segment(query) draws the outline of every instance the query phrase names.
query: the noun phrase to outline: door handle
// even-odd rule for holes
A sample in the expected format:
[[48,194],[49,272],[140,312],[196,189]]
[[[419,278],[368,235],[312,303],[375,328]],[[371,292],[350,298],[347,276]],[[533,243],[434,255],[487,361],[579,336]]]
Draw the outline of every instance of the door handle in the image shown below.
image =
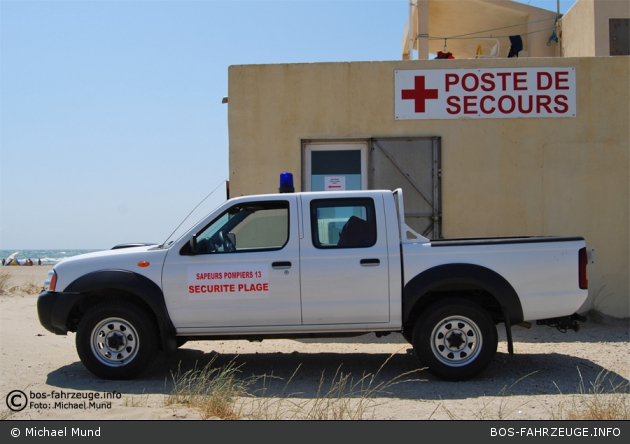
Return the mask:
[[277,269],[286,269],[291,268],[292,264],[291,262],[287,261],[283,261],[279,262],[273,262],[272,264],[272,268]]
[[362,259],[360,260],[360,264],[366,266],[376,266],[380,264],[380,260],[376,258],[371,258],[373,259]]

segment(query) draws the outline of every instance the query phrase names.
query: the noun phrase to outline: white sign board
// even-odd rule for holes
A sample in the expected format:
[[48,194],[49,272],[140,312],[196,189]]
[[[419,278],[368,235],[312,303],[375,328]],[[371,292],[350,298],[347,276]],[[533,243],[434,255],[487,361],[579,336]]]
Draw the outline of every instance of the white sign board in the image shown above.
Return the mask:
[[551,67],[521,68],[415,70],[395,70],[395,120],[416,119],[502,118],[561,117],[576,117],[576,80],[574,67]]
[[327,191],[339,191],[346,190],[346,176],[325,176],[324,185],[325,183],[324,190]]

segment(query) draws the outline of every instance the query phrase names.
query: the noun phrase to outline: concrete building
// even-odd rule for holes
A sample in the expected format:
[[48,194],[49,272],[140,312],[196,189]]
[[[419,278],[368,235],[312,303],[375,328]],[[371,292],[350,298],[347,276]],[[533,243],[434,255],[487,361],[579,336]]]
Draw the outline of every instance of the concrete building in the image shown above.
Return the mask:
[[[626,0],[578,0],[563,17],[558,11],[550,11],[515,2],[500,0],[411,0],[409,14],[403,35],[402,58],[408,60],[413,58],[409,48],[417,50],[417,59],[429,59],[429,55],[445,49],[454,54],[456,58],[470,58],[477,55],[478,47],[482,47],[484,57],[507,57],[511,46],[509,35],[521,35],[523,48],[518,57],[589,57],[596,56],[629,55],[629,31],[630,3]],[[409,33],[411,21],[413,33]],[[497,44],[496,53],[491,52]]]
[[[630,57],[605,55],[621,44],[612,41],[609,25],[630,18],[630,3],[601,0],[579,0],[555,26],[557,15],[552,12],[552,27],[559,39],[548,47],[549,29],[522,37],[524,57],[506,57],[511,40],[499,40],[501,50],[496,57],[478,57],[477,48],[482,45],[482,55],[490,55],[481,40],[473,41],[472,53],[449,60],[423,60],[423,54],[444,49],[442,41],[436,49],[422,44],[422,32],[415,32],[416,40],[403,37],[403,52],[409,60],[376,62],[254,65],[229,66],[228,110],[231,196],[276,192],[279,172],[293,171],[297,190],[320,190],[341,186],[348,189],[404,189],[408,224],[429,237],[457,238],[526,235],[581,235],[595,252],[595,263],[589,266],[589,300],[600,312],[619,317],[629,317],[630,195]],[[506,1],[481,0],[477,2],[417,2],[429,8],[428,35],[432,35],[432,3],[478,3],[484,7],[505,8],[512,24],[525,23],[522,35],[540,23],[527,23],[551,17],[547,11],[525,16],[527,6]],[[458,55],[471,50],[463,40],[459,48],[446,41],[448,50]],[[404,42],[414,43],[420,61],[405,51]],[[579,34],[583,40],[577,45],[572,37],[578,29],[593,30]],[[452,29],[450,35],[467,34]],[[516,19],[509,14],[514,5]]]
[[579,0],[560,20],[562,31],[562,54],[567,57],[595,57],[625,55],[630,55],[629,30],[630,2],[623,0]]

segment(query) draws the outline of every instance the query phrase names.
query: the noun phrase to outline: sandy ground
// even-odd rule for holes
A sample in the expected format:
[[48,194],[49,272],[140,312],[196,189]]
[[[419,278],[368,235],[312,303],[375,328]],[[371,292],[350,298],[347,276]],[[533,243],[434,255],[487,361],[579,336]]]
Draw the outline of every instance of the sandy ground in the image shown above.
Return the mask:
[[[356,384],[364,375],[377,374],[369,387],[377,396],[365,402],[364,419],[553,419],[571,407],[584,405],[589,399],[582,394],[600,379],[607,386],[629,384],[630,375],[629,320],[605,317],[598,322],[586,322],[579,333],[571,331],[564,334],[550,327],[514,328],[515,356],[508,355],[504,331],[499,328],[500,340],[497,355],[488,370],[471,381],[454,383],[441,381],[421,369],[411,353],[411,347],[398,333],[377,339],[373,334],[342,340],[272,340],[255,343],[244,341],[188,342],[172,357],[159,356],[143,377],[133,381],[105,381],[94,376],[83,367],[76,353],[73,334],[57,336],[45,330],[39,323],[36,308],[37,296],[50,267],[0,267],[11,274],[7,289],[0,293],[0,395],[4,399],[13,390],[22,390],[29,398],[29,404],[23,411],[11,412],[3,401],[0,414],[4,419],[200,419],[199,412],[183,405],[165,406],[165,400],[172,390],[174,372],[201,368],[214,359],[213,365],[220,366],[233,360],[240,368],[239,378],[265,375],[274,376],[251,386],[250,390],[258,396],[243,399],[244,412],[266,412],[268,416],[301,417],[308,411],[294,406],[314,400],[329,389],[336,372]],[[76,393],[86,396],[115,392],[112,398],[96,402],[103,408],[88,405],[85,409],[55,408],[55,402],[78,403],[84,400],[58,398]],[[361,400],[359,385],[344,397],[357,405]],[[263,391],[268,398],[260,398]],[[41,400],[42,393],[49,399]]]

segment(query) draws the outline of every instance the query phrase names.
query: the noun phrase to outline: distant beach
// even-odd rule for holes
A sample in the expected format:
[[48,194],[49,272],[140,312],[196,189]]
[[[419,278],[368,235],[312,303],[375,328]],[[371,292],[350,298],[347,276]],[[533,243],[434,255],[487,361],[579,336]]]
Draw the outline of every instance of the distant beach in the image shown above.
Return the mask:
[[14,250],[0,250],[0,258],[6,259],[15,252],[19,253],[15,257],[22,266],[27,259],[31,259],[36,267],[38,264],[38,259],[41,259],[42,265],[54,265],[64,259],[78,255],[101,250],[89,249],[76,249],[42,250],[23,250],[18,249]]

